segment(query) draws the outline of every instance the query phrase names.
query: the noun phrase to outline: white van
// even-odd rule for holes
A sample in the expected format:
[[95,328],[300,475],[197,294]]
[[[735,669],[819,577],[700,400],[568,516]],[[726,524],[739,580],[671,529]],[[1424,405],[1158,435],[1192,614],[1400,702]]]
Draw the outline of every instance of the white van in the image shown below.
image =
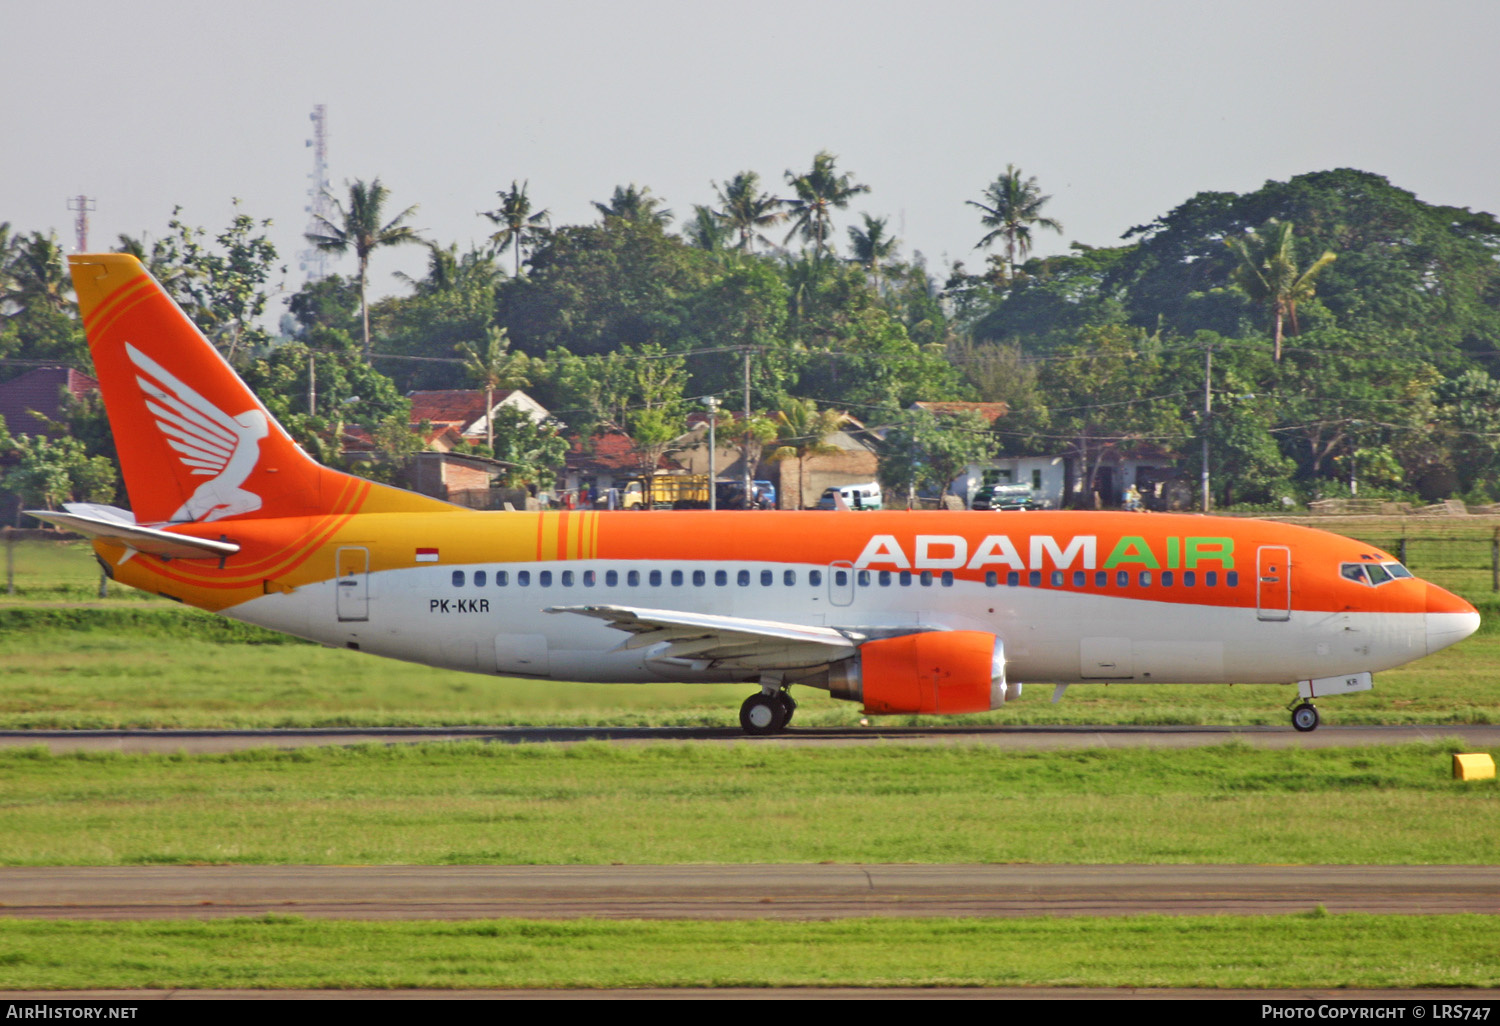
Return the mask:
[[841,495],[850,510],[879,510],[883,508],[882,494],[878,483],[865,483],[831,487],[825,490],[817,504],[818,509],[832,510],[837,508],[835,496]]

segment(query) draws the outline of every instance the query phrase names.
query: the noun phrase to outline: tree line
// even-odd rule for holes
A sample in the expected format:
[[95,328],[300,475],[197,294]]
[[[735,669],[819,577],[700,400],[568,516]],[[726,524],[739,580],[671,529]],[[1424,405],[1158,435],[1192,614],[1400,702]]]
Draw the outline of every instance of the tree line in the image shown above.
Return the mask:
[[[883,475],[892,486],[944,489],[955,467],[995,455],[1065,455],[1073,466],[1072,502],[1090,504],[1095,476],[1110,455],[1148,447],[1176,457],[1182,476],[1195,480],[1205,452],[1216,506],[1275,506],[1340,493],[1491,501],[1500,457],[1500,386],[1489,372],[1500,343],[1500,224],[1489,214],[1427,204],[1375,174],[1347,169],[1307,174],[1245,194],[1202,192],[1106,248],[1073,243],[1065,256],[1032,256],[1037,231],[1064,232],[1038,182],[1011,164],[973,199],[980,266],[931,270],[918,252],[905,256],[883,217],[838,224],[870,188],[823,151],[806,171],[787,170],[779,197],[751,170],[708,184],[714,199],[681,218],[645,185],[619,185],[587,224],[556,225],[520,179],[497,191],[493,208],[476,213],[489,238],[467,249],[421,237],[380,179],[349,183],[310,238],[316,246],[354,256],[358,269],[277,294],[281,270],[263,222],[241,212],[214,236],[173,214],[161,237],[121,237],[117,247],[137,254],[307,448],[337,463],[355,425],[395,458],[421,444],[408,428],[411,389],[524,387],[585,440],[616,427],[632,436],[647,468],[709,395],[722,400],[720,431],[753,458],[804,458],[847,416],[884,430]],[[43,360],[90,369],[56,238],[5,226],[0,241],[0,378]],[[498,422],[478,449],[511,466],[512,481],[549,485],[565,446],[556,429],[515,416]],[[402,277],[402,294],[370,302],[368,282],[384,248],[424,245],[426,272]],[[994,421],[910,411],[916,400],[1006,402],[1010,413]],[[81,408],[76,431],[87,457],[110,456],[108,438]],[[284,303],[279,333],[264,330],[264,314]],[[395,459],[354,468],[388,474]]]

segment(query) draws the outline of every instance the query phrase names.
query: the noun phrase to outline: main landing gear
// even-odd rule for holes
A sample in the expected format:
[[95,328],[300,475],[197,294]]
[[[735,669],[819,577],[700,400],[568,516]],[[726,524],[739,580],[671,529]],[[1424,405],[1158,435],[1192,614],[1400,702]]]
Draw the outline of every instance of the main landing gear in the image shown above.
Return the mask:
[[1291,717],[1293,728],[1299,732],[1309,732],[1315,730],[1320,722],[1320,716],[1315,706],[1308,702],[1302,701],[1292,709]]
[[753,735],[766,735],[781,732],[790,721],[798,705],[786,691],[778,686],[768,690],[764,690],[746,699],[740,710],[740,721],[744,732]]

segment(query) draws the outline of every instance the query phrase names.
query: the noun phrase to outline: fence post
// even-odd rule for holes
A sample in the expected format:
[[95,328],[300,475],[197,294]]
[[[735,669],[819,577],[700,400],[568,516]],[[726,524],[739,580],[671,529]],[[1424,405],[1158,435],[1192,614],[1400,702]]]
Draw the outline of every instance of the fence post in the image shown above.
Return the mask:
[[15,592],[14,571],[14,555],[15,537],[12,529],[5,528],[6,569],[7,583],[7,594],[13,596]]
[[1492,591],[1500,592],[1500,528],[1496,528],[1492,536],[1491,551]]
[[1407,538],[1404,534],[1399,542],[1398,557],[1401,564],[1409,567],[1407,542]]

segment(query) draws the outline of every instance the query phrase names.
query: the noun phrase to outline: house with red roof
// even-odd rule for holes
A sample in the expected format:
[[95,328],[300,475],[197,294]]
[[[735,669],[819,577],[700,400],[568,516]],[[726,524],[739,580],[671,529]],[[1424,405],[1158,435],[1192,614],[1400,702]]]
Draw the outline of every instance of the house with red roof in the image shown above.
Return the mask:
[[[98,380],[71,368],[59,366],[36,368],[0,384],[0,417],[4,418],[7,429],[12,435],[51,435],[55,433],[47,425],[47,420],[56,421],[62,419],[64,395],[79,401],[98,390]],[[41,414],[44,419],[39,419],[34,413]]]

